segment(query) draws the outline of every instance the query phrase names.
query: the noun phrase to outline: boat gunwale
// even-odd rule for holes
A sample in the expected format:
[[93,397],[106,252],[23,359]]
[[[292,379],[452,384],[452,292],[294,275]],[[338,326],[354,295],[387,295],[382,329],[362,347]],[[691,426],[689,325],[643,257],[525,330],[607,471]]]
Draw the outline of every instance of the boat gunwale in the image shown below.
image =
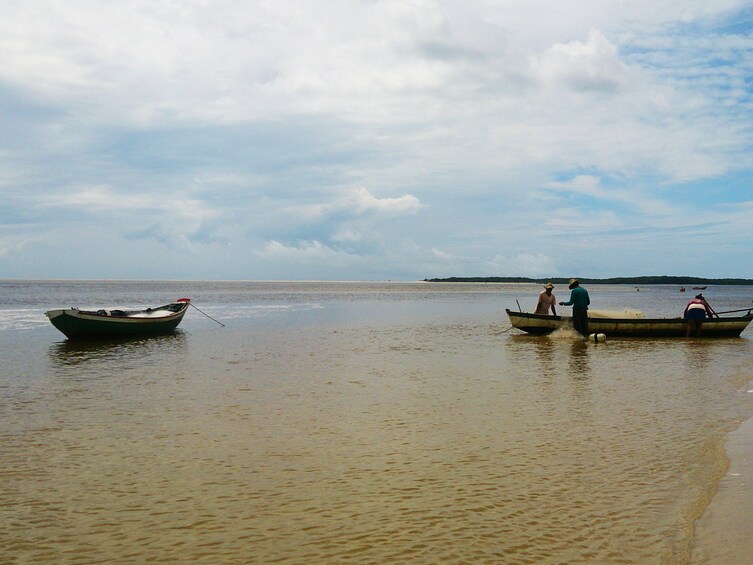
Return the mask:
[[[150,309],[126,311],[129,313],[122,315],[100,314],[95,311],[87,310],[81,310],[77,308],[55,309],[49,310],[44,314],[51,319],[50,313],[57,313],[56,316],[68,316],[84,320],[111,323],[156,323],[165,322],[173,320],[177,317],[185,314],[189,306],[189,302],[177,302]],[[165,316],[155,317],[140,316],[137,314],[143,314],[150,310],[151,312],[168,309],[175,304],[181,304],[180,309]]]
[[[130,315],[113,315],[75,308],[53,309],[45,312],[52,325],[69,339],[97,339],[115,337],[141,337],[168,333],[175,330],[182,320],[191,304],[189,299],[181,299],[163,306],[129,311]],[[167,315],[147,318],[146,314],[160,310],[171,312]],[[176,311],[171,310],[177,307]]]
[[[626,337],[643,338],[652,337],[659,338],[664,337],[671,338],[684,336],[687,320],[681,317],[675,318],[589,318],[589,329],[597,333],[602,333],[616,337]],[[512,327],[532,335],[546,335],[573,322],[572,318],[564,316],[554,316],[521,312],[515,312],[506,308]],[[740,337],[753,319],[753,314],[749,313],[744,316],[710,318],[702,321],[708,338],[735,337]]]
[[[685,318],[680,317],[670,318],[617,318],[589,317],[589,322],[602,323],[667,323],[671,324],[688,322]],[[506,314],[525,318],[539,320],[569,321],[573,319],[570,316],[548,315],[537,314],[525,312],[516,312],[506,308]],[[702,320],[704,324],[711,323],[750,321],[753,319],[753,312],[752,314],[743,316],[706,318]]]

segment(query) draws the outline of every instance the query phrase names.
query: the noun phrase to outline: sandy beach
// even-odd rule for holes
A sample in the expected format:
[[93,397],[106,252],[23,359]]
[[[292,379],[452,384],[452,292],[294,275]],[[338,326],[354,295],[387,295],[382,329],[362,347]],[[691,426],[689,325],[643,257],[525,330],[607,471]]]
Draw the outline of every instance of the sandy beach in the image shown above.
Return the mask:
[[[749,565],[753,563],[753,418],[741,423],[739,428],[728,435],[726,448],[730,463],[729,470],[719,484],[719,489],[701,518],[696,524],[691,565]],[[753,383],[749,383],[748,393],[753,394]]]

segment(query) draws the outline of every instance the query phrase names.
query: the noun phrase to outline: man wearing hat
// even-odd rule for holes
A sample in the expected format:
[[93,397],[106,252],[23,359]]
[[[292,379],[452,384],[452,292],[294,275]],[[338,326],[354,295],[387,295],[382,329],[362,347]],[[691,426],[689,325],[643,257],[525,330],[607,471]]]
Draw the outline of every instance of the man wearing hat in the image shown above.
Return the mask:
[[548,315],[551,306],[552,314],[556,316],[556,298],[552,291],[553,291],[554,286],[550,281],[544,286],[545,290],[540,293],[538,298],[538,302],[534,314]]
[[562,306],[573,306],[573,321],[574,329],[586,338],[588,335],[588,307],[590,303],[589,295],[586,289],[581,287],[578,279],[573,278],[569,282],[569,288],[571,291],[570,301],[566,302],[558,302]]

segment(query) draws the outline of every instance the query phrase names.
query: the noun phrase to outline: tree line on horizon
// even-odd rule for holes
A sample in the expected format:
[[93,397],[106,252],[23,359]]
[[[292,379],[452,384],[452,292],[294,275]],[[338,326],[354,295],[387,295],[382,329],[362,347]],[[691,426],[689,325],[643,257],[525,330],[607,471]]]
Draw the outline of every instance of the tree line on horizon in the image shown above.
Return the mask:
[[[619,284],[642,285],[703,285],[753,285],[753,279],[733,278],[709,278],[685,276],[639,276],[635,277],[591,278],[579,277],[580,284]],[[554,277],[548,278],[510,277],[458,277],[436,278],[425,278],[423,282],[471,282],[494,283],[541,283],[552,282],[553,284],[568,285],[570,278]]]

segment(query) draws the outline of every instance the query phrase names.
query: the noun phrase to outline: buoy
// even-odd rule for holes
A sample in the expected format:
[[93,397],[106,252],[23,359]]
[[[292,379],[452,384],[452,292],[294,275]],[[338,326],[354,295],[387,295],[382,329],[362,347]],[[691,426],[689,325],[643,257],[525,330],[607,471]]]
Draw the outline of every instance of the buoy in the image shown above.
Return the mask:
[[591,334],[590,334],[588,340],[597,343],[602,343],[606,342],[606,335],[602,333],[593,333]]

